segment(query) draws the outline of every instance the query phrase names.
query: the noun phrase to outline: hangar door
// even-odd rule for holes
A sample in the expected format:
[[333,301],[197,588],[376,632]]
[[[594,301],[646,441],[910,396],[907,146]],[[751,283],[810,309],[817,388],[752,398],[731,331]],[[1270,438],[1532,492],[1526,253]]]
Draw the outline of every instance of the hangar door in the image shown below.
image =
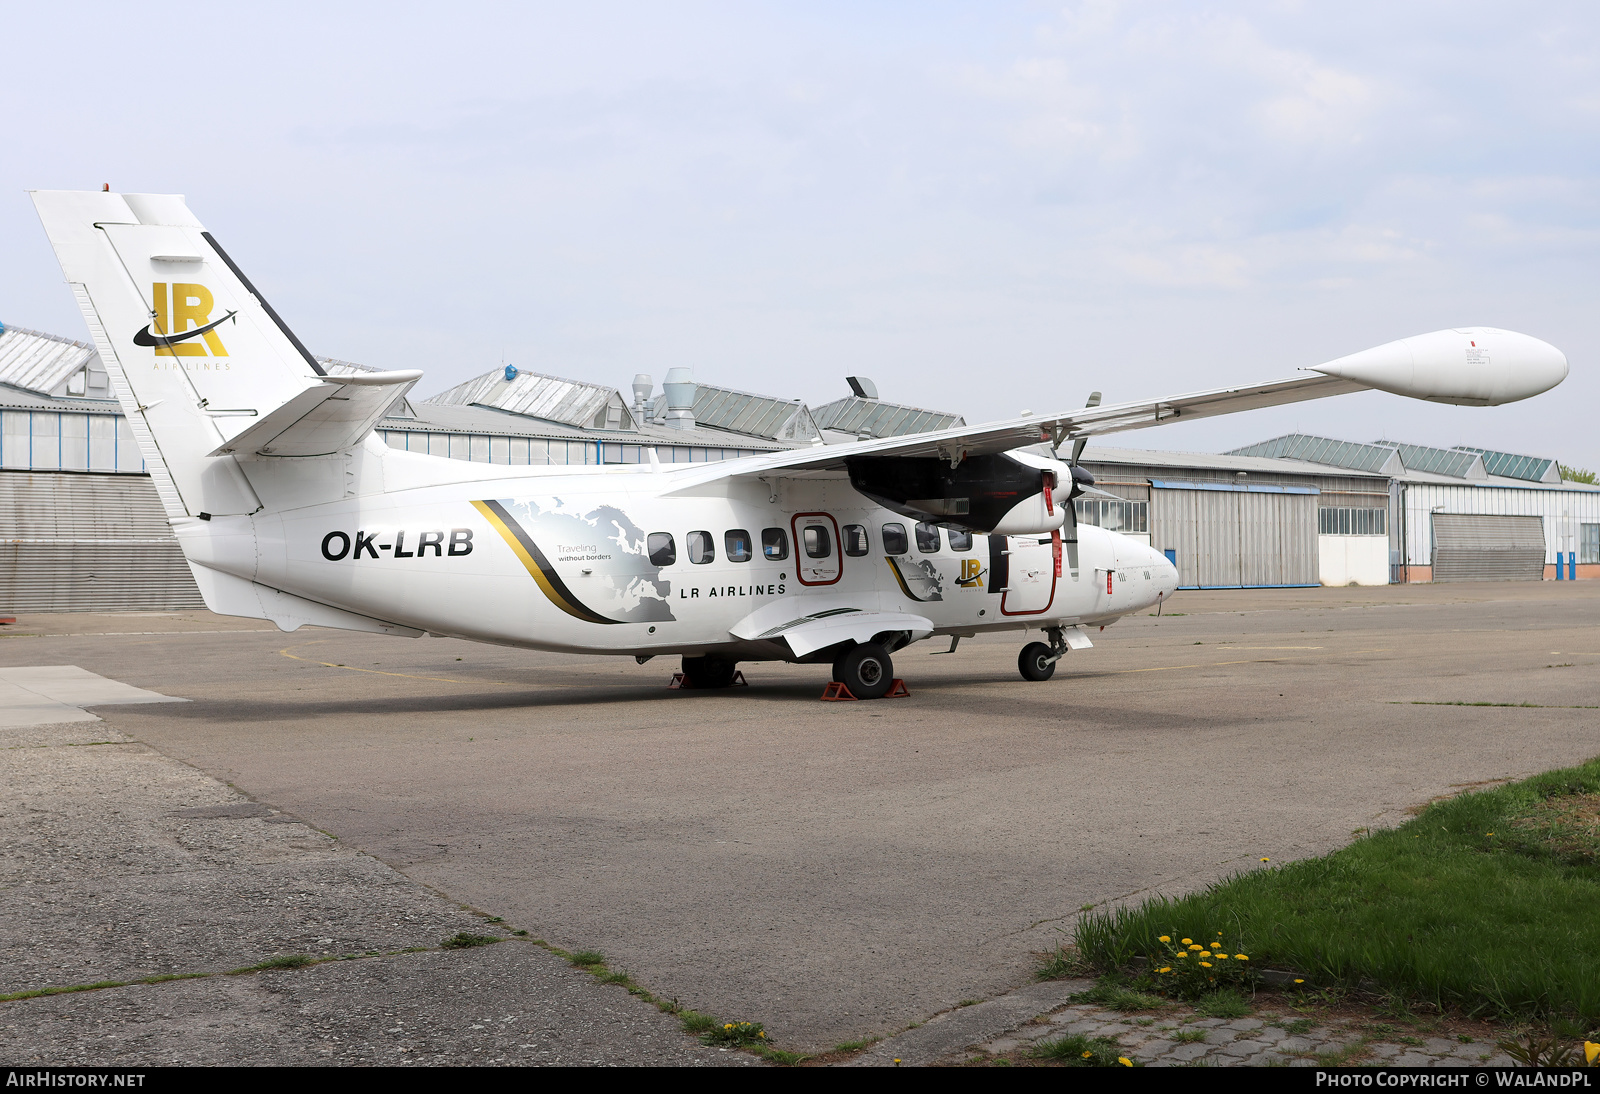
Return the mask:
[[1546,546],[1541,517],[1433,513],[1434,545],[1432,579],[1436,582],[1520,580],[1543,580]]
[[1151,544],[1159,551],[1172,551],[1179,571],[1179,587],[1210,588],[1309,586],[1319,585],[1317,527],[1318,490],[1311,487],[1244,485],[1151,480]]
[[22,612],[200,609],[204,604],[148,475],[130,474],[19,471],[0,471],[0,609]]

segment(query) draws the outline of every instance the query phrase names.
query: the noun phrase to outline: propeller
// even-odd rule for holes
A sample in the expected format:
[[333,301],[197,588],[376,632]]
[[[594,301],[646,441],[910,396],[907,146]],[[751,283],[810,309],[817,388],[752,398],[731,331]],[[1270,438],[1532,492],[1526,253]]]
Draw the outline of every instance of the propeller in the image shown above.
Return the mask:
[[[1074,496],[1083,492],[1094,484],[1094,479],[1091,473],[1080,466],[1080,461],[1088,440],[1088,435],[1082,435],[1075,439],[1068,463],[1074,486]],[[1093,408],[1101,403],[1102,395],[1101,391],[1094,391],[1089,395],[1084,408]]]

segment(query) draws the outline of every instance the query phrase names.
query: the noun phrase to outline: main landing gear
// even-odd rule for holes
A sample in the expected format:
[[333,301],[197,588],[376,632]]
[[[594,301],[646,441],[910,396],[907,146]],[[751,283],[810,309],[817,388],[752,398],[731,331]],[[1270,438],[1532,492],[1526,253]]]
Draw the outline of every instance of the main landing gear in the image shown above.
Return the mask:
[[1050,644],[1035,642],[1027,644],[1020,653],[1018,663],[1020,673],[1026,681],[1042,681],[1050,679],[1055,672],[1057,662],[1067,651],[1068,647],[1060,627],[1049,627],[1045,632],[1050,640]]
[[730,687],[734,683],[737,663],[730,659],[712,656],[684,657],[682,661],[683,686],[692,689],[717,689]]
[[856,644],[845,652],[833,663],[833,680],[842,683],[855,698],[863,700],[881,698],[888,694],[894,683],[893,665],[889,654],[884,647],[874,642]]

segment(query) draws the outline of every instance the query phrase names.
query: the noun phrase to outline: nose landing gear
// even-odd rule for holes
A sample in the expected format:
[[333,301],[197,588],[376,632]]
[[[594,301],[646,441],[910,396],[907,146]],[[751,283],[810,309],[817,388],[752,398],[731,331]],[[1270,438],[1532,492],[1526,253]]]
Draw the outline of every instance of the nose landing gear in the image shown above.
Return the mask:
[[1044,630],[1050,640],[1049,644],[1035,642],[1027,644],[1019,654],[1018,665],[1020,674],[1027,681],[1042,681],[1050,679],[1056,670],[1056,662],[1067,652],[1068,646],[1061,627],[1049,627]]

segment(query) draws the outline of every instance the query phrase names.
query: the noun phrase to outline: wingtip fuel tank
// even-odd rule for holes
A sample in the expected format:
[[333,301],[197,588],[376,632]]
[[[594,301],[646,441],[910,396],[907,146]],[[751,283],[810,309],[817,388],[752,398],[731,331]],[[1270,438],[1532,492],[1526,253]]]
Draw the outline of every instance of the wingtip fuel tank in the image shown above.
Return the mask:
[[1485,327],[1444,330],[1398,340],[1313,367],[1311,371],[1355,381],[1387,392],[1430,401],[1472,406],[1490,406],[1525,399],[1549,390],[1566,378],[1569,368],[1565,355],[1551,344],[1521,333]]

